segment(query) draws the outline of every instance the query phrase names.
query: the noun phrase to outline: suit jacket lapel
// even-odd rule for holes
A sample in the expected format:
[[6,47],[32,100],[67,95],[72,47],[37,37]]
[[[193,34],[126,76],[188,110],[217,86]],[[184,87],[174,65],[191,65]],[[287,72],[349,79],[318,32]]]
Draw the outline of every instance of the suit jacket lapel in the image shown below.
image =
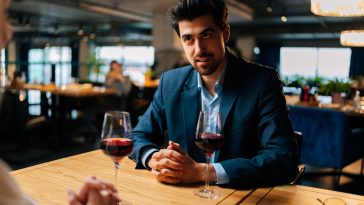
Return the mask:
[[185,148],[187,152],[192,153],[187,149],[191,149],[191,145],[193,148],[194,142],[196,126],[197,121],[200,108],[200,95],[197,86],[197,75],[196,71],[192,70],[190,77],[187,80],[185,84],[183,92],[181,94],[183,113],[184,124],[184,128],[186,143],[187,143]]
[[240,82],[239,81],[241,76],[240,76],[239,72],[237,72],[239,68],[237,68],[236,61],[236,57],[231,54],[227,52],[228,56],[228,60],[226,68],[224,81],[222,98],[220,106],[220,111],[222,115],[222,125],[224,128],[229,113],[240,90],[241,86],[236,86],[242,83]]

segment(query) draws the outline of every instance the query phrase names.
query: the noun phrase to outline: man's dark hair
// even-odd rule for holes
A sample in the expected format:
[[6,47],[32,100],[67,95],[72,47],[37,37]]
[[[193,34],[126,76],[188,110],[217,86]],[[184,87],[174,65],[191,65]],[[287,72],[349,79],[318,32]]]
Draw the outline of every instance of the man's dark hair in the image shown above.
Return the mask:
[[179,26],[179,22],[186,20],[191,21],[196,18],[204,15],[208,14],[212,16],[216,25],[222,30],[226,27],[227,23],[227,19],[228,11],[226,6],[223,0],[179,0],[175,7],[171,8],[168,14],[171,26],[177,33],[179,37],[180,35]]

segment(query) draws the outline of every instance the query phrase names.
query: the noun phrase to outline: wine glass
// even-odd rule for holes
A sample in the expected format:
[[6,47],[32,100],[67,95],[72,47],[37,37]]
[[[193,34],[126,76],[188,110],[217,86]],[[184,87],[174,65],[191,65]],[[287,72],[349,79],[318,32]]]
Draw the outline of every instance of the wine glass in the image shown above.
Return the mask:
[[204,189],[194,192],[195,195],[205,198],[215,199],[219,197],[219,194],[215,192],[209,188],[209,171],[208,169],[210,162],[211,155],[222,146],[223,142],[222,128],[221,117],[221,112],[213,112],[209,113],[204,111],[200,111],[197,126],[196,133],[195,142],[198,148],[199,148],[204,152],[206,159],[207,166],[206,167],[206,176],[205,185]]
[[104,119],[102,129],[100,147],[104,154],[108,156],[113,160],[115,167],[115,186],[117,186],[117,172],[120,167],[120,163],[123,158],[131,153],[133,148],[133,145],[131,137],[132,135],[132,129],[130,121],[130,116],[128,112],[115,111],[105,112]]

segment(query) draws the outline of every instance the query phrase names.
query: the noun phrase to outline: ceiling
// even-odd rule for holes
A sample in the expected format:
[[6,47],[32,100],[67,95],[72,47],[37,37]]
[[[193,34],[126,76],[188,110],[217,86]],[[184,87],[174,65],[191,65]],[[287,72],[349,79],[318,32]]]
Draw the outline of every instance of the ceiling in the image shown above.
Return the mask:
[[[156,12],[166,11],[169,6],[173,4],[174,0],[160,0],[156,1],[148,0],[13,0],[8,14],[15,31],[15,38],[22,40],[31,40],[36,44],[42,44],[47,41],[62,44],[74,39],[93,39],[97,44],[108,45],[118,43],[132,45],[151,45],[152,37],[152,24],[151,20]],[[340,30],[364,28],[364,17],[348,18],[320,17],[313,15],[310,11],[310,0],[225,0],[229,9],[229,19],[232,29],[232,39],[244,36],[254,36],[258,42],[288,45],[319,45],[338,46]],[[77,34],[81,28],[85,32],[81,35]],[[282,16],[287,18],[286,23],[281,20]]]

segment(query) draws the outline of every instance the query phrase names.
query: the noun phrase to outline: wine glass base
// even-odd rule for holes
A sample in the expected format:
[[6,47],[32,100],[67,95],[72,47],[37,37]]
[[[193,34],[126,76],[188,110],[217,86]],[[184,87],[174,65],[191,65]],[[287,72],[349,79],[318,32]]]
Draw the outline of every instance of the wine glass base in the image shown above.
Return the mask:
[[194,194],[196,196],[198,196],[202,198],[211,199],[215,199],[219,198],[220,195],[212,190],[208,189],[201,189],[203,190],[195,191]]

